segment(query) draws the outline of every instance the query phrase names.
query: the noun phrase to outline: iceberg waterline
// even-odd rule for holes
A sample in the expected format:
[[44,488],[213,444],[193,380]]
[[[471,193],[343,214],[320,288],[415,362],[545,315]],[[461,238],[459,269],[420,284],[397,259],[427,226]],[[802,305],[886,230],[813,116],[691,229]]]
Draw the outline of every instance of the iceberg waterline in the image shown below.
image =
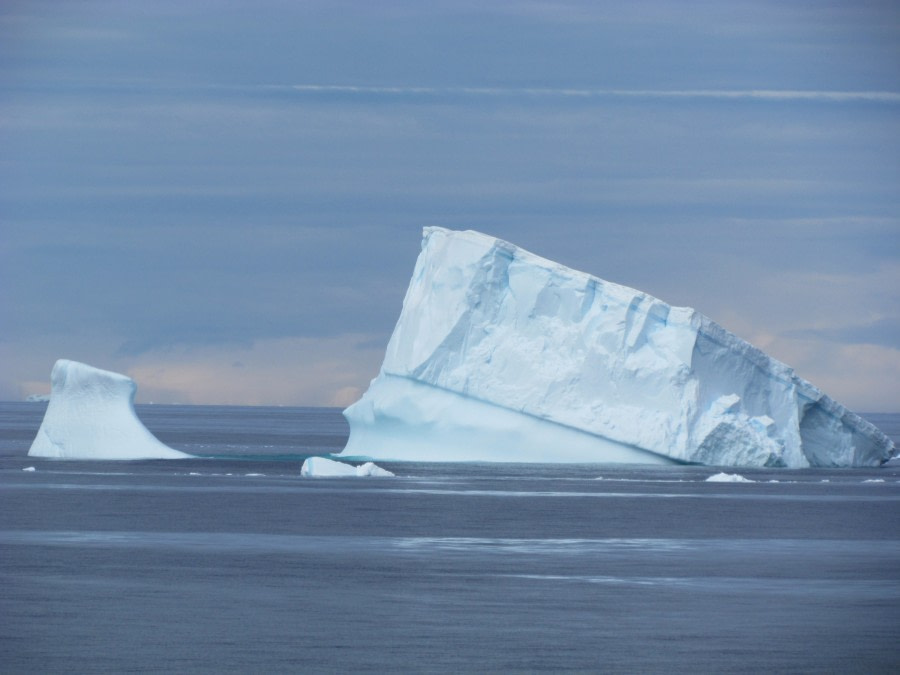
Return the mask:
[[421,251],[380,372],[361,399],[344,412],[352,430],[344,453],[382,459],[436,461],[605,462],[653,463],[684,462],[726,466],[876,466],[891,458],[894,445],[882,432],[795,374],[792,369],[760,351],[691,308],[671,306],[647,294],[565,267],[485,234],[425,227]]
[[51,394],[49,403],[40,427],[28,453],[32,457],[76,459],[179,459],[191,456],[163,444],[150,433],[137,417],[134,410],[135,382],[125,375],[103,370],[78,362],[62,359],[56,362],[51,373]]

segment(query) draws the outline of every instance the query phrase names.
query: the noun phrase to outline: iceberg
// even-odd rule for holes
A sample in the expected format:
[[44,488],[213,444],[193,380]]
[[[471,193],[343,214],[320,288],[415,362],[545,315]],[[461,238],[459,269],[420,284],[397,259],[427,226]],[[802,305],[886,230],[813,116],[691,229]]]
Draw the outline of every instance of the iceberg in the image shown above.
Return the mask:
[[301,476],[306,477],[394,477],[393,473],[382,468],[370,461],[358,466],[355,466],[321,457],[311,457],[305,460],[301,468]]
[[378,459],[421,461],[589,462],[608,463],[692,463],[716,466],[838,467],[879,465],[891,458],[894,444],[872,424],[846,409],[782,364],[691,308],[671,306],[645,293],[570,269],[488,235],[430,227],[424,229],[422,248],[380,371],[360,400],[345,410],[351,433],[343,454]]
[[178,459],[192,456],[168,447],[155,438],[138,419],[134,410],[135,382],[125,375],[98,369],[82,363],[61,359],[56,362],[51,372],[51,397],[40,427],[28,453],[32,457],[75,459],[125,460],[144,459]]

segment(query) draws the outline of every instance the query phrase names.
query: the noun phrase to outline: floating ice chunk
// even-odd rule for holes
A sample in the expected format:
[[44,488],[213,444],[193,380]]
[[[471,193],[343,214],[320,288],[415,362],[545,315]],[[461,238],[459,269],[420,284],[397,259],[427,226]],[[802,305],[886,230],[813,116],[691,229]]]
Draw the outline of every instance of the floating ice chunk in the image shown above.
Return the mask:
[[706,482],[727,482],[750,483],[754,483],[755,481],[738,474],[729,474],[724,472],[720,472],[711,476],[706,479]]
[[357,475],[361,477],[393,477],[395,474],[378,466],[372,462],[367,462],[357,467],[356,466]]
[[717,466],[876,466],[893,456],[893,443],[870,423],[844,408],[780,363],[690,308],[671,306],[647,294],[570,269],[484,234],[425,227],[421,251],[380,372],[361,399],[345,411],[352,432],[343,453],[383,459],[458,461],[693,463]]
[[883,483],[886,481],[883,479],[867,479],[861,482],[865,483]]
[[301,468],[301,476],[308,477],[341,477],[345,476],[358,477],[392,477],[393,473],[378,466],[371,462],[367,462],[359,466],[355,466],[321,457],[310,457],[305,460]]
[[36,470],[36,468],[32,466],[28,466],[30,467],[25,467],[21,470],[24,472],[35,472]]
[[305,460],[301,468],[301,476],[306,477],[325,477],[348,476],[356,476],[356,467],[351,465],[319,457],[310,457]]
[[186,454],[165,446],[148,431],[136,416],[133,403],[136,390],[135,381],[123,375],[95,368],[85,364],[67,360],[58,360],[54,366],[51,375],[51,398],[40,427],[28,453],[32,457],[111,460],[157,459],[174,459],[191,457]]

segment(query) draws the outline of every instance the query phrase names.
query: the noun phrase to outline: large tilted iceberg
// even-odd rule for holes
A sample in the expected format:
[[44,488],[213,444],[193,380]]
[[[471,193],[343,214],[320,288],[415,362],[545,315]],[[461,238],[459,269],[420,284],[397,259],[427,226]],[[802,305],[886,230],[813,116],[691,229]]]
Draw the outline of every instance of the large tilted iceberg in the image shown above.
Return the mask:
[[82,363],[66,360],[57,360],[51,372],[51,397],[41,425],[28,453],[32,457],[76,459],[130,460],[137,459],[175,459],[191,456],[168,447],[153,436],[136,416],[133,403],[137,385],[132,379],[120,374],[98,369]]
[[566,268],[488,235],[426,227],[422,248],[381,370],[361,400],[344,411],[352,431],[343,455],[381,459],[454,461],[693,463],[734,466],[876,466],[893,456],[893,444],[883,433],[778,362],[690,308],[674,307],[644,293]]

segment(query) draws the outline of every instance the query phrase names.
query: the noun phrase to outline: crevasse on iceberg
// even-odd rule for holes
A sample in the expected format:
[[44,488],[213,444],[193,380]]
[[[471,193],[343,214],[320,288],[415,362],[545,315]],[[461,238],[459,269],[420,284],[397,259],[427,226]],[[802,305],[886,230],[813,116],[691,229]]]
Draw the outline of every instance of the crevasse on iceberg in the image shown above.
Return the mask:
[[133,404],[136,388],[135,382],[125,375],[98,369],[82,363],[61,359],[56,362],[51,373],[51,397],[41,425],[28,453],[29,456],[74,459],[175,459],[191,456],[168,447],[153,436],[136,416]]
[[361,400],[344,411],[352,429],[344,454],[386,459],[461,461],[693,463],[736,466],[874,466],[890,458],[894,446],[884,434],[778,362],[690,308],[674,307],[644,293],[566,268],[497,239],[472,231],[458,232],[426,227],[422,248],[381,370]]

